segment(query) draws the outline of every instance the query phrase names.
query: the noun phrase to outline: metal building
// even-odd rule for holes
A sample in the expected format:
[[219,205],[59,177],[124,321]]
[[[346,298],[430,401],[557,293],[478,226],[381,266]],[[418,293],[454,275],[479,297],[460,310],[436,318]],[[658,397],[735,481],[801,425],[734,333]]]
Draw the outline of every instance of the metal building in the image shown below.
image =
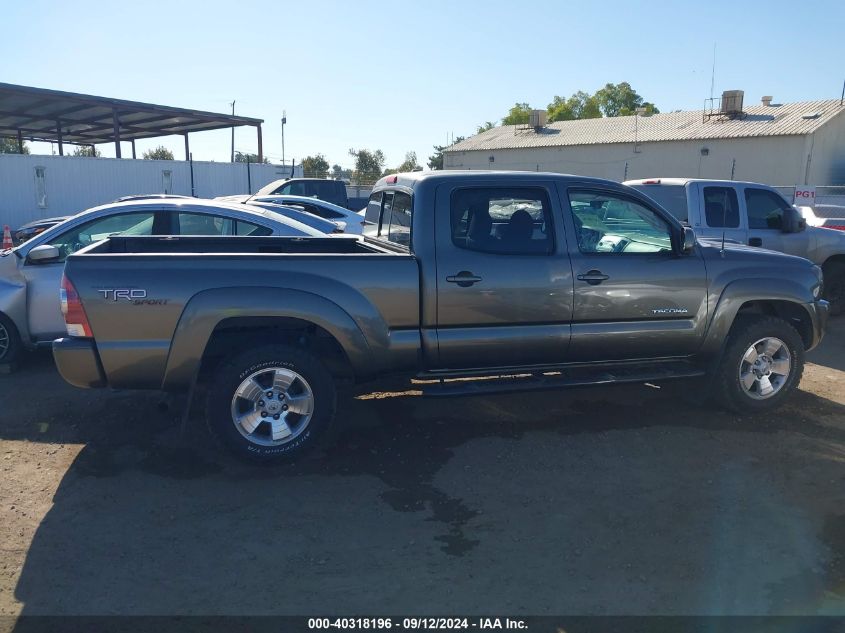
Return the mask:
[[722,107],[708,110],[556,122],[544,125],[500,126],[457,143],[444,151],[444,169],[488,169],[546,171],[605,178],[618,181],[652,177],[691,177],[753,181],[776,185],[845,185],[845,107],[840,100],[831,100],[776,104],[767,96],[758,104],[742,107],[742,91],[729,91],[722,100]]

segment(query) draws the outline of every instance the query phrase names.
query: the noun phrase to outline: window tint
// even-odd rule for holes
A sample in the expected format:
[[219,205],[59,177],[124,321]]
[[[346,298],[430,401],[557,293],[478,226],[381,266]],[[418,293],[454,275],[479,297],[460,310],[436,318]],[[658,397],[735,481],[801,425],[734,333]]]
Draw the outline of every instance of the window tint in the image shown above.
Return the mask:
[[378,223],[381,211],[382,196],[382,192],[377,192],[370,195],[365,212],[365,220],[373,224]]
[[384,192],[384,202],[378,234],[383,239],[410,248],[412,209],[412,200],[409,194],[397,191],[397,192]]
[[748,213],[749,229],[782,229],[783,213],[786,207],[786,202],[778,195],[766,190],[748,188],[744,191]]
[[545,190],[537,188],[474,188],[457,190],[451,195],[451,213],[452,242],[458,247],[483,252],[502,254],[523,254],[527,255],[548,254],[553,251],[553,246],[550,204]]
[[669,212],[677,219],[683,222],[688,222],[688,207],[686,189],[684,185],[633,185],[633,187],[653,200]]
[[272,234],[272,229],[240,220],[236,220],[236,234],[240,236],[267,236]]
[[233,235],[233,219],[206,214],[196,213],[178,213],[179,235]]
[[637,202],[608,192],[588,191],[571,191],[569,195],[579,248],[584,253],[652,253],[671,252],[671,229],[667,222],[652,210]]
[[717,228],[734,228],[739,227],[740,223],[737,194],[733,188],[723,187],[705,187],[703,191],[705,210],[706,223],[708,227]]
[[106,238],[112,235],[122,234],[129,235],[153,235],[154,212],[139,212],[114,215],[99,218],[78,226],[55,237],[48,243],[58,248],[60,252],[60,261],[64,260],[67,256],[88,245]]

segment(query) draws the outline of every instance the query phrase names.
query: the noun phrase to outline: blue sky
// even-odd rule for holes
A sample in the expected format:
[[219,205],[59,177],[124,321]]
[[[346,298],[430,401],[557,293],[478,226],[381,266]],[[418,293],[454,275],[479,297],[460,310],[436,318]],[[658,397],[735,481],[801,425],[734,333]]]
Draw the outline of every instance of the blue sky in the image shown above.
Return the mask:
[[[500,119],[517,100],[544,108],[556,94],[567,96],[578,90],[594,91],[607,82],[628,81],[643,97],[663,110],[700,109],[710,90],[713,44],[717,46],[715,90],[743,89],[749,102],[769,93],[778,102],[839,98],[845,76],[843,33],[845,5],[842,1],[741,3],[734,2],[559,2],[443,1],[411,2],[206,0],[200,2],[3,0],[3,36],[0,40],[0,81],[226,113],[235,99],[237,113],[264,119],[264,152],[277,161],[281,156],[280,114],[287,110],[285,140],[287,160],[321,152],[333,163],[351,165],[348,148],[383,149],[389,166],[396,166],[413,149],[423,165],[434,144],[445,144],[448,135],[471,134],[481,122]],[[191,142],[195,160],[229,160],[229,131],[193,134]],[[236,150],[256,151],[253,129],[236,131]],[[161,139],[182,158],[182,138]],[[138,142],[139,151],[158,143]],[[113,155],[113,148],[102,146],[103,155]]]

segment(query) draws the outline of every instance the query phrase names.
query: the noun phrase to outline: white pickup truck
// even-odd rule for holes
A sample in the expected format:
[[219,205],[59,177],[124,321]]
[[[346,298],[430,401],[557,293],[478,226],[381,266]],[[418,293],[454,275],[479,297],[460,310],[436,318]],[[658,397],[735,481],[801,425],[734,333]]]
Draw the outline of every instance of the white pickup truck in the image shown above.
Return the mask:
[[842,314],[845,310],[845,232],[808,226],[800,212],[772,187],[758,183],[680,178],[652,178],[627,181],[623,183],[640,191],[654,200],[670,212],[679,220],[691,226],[698,237],[726,240],[800,256],[812,261],[823,268],[825,296],[831,303],[831,314]]

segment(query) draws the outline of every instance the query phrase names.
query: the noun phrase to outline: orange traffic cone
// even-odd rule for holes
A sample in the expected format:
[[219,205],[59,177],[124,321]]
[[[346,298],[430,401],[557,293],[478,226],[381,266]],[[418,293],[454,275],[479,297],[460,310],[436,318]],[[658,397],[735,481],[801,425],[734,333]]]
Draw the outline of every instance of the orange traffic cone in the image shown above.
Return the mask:
[[12,239],[11,232],[9,225],[4,225],[2,245],[1,249],[9,249],[13,248],[13,243]]

